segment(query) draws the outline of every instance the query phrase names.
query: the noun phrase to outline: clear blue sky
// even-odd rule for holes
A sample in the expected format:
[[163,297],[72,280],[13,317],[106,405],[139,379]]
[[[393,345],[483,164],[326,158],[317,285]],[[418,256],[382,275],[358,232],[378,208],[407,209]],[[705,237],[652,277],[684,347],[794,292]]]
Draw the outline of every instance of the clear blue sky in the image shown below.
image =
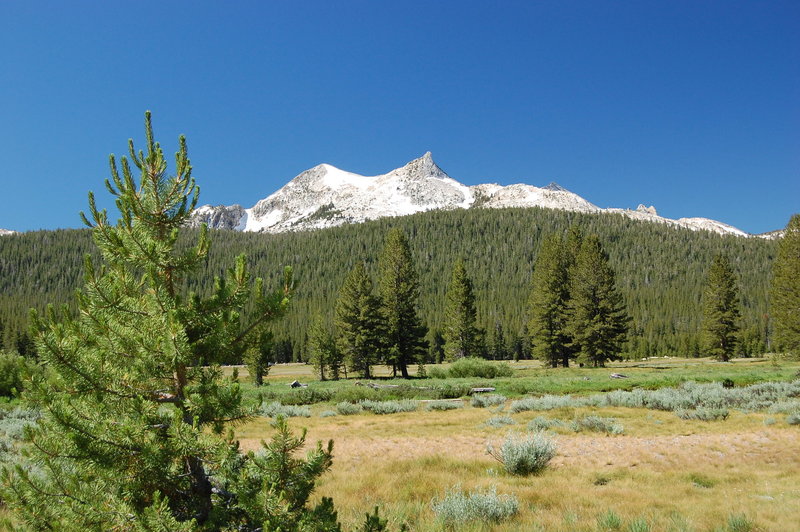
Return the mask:
[[542,186],[553,180],[601,207],[636,207],[638,203],[652,204],[667,217],[705,216],[757,233],[784,227],[791,213],[800,211],[800,3],[796,1],[523,1],[362,1],[152,2],[3,0],[0,17],[0,228],[22,230],[81,226],[77,212],[86,209],[86,192],[94,189],[101,205],[114,209],[103,189],[109,153],[123,154],[130,136],[141,145],[143,111],[152,109],[157,139],[172,153],[179,133],[186,133],[203,203],[252,205],[302,171],[323,162],[370,176],[398,167],[430,150],[444,171],[465,184],[522,182]]

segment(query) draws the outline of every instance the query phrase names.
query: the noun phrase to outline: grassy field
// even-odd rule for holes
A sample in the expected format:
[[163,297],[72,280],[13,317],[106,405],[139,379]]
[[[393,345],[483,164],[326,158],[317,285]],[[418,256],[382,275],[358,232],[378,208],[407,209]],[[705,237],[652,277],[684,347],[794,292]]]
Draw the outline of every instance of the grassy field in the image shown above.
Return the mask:
[[[617,389],[653,389],[678,385],[686,381],[717,382],[730,378],[739,387],[762,381],[787,381],[797,377],[799,364],[771,359],[747,359],[724,364],[706,360],[659,359],[633,363],[620,363],[604,368],[545,369],[530,361],[513,364],[514,376],[501,379],[415,379],[410,384],[419,388],[435,386],[492,386],[508,398],[505,404],[489,408],[475,408],[464,398],[462,408],[446,411],[426,411],[423,402],[418,411],[380,416],[367,412],[349,416],[322,414],[334,410],[338,393],[344,396],[357,387],[353,381],[315,382],[308,366],[292,365],[274,367],[263,390],[272,400],[289,399],[294,392],[284,385],[296,379],[332,394],[330,400],[309,406],[311,417],[291,418],[290,426],[308,429],[308,442],[335,440],[334,468],[320,479],[316,496],[333,496],[344,524],[350,526],[362,520],[363,514],[377,504],[395,528],[405,522],[411,530],[448,530],[431,509],[431,499],[444,496],[446,490],[459,485],[464,491],[496,488],[498,494],[514,494],[520,503],[517,516],[499,523],[460,523],[449,528],[456,530],[777,530],[794,530],[800,520],[800,426],[788,424],[786,412],[770,413],[767,409],[745,412],[731,409],[726,419],[714,421],[683,420],[674,412],[641,408],[569,406],[550,410],[512,413],[512,399],[545,394],[573,394],[577,397]],[[500,442],[509,431],[526,432],[528,423],[538,417],[563,422],[552,429],[558,452],[550,467],[538,476],[512,477],[486,451],[487,442]],[[569,424],[590,414],[613,419],[625,429],[618,435],[573,430]],[[268,418],[259,418],[237,429],[244,449],[255,449],[272,431]],[[392,392],[406,398],[413,390],[382,390],[389,400]],[[486,421],[502,417],[512,425],[493,426]],[[610,373],[624,373],[628,379],[610,379]],[[386,379],[379,384],[400,383]],[[430,392],[419,390],[421,398]]]
[[[251,386],[245,368],[224,368],[229,375],[237,371],[248,403],[296,405],[301,416],[288,419],[292,429],[308,429],[307,445],[334,440],[334,465],[320,478],[314,497],[333,496],[345,530],[355,530],[376,504],[394,531],[404,524],[412,531],[689,531],[797,531],[800,520],[800,424],[791,424],[793,415],[800,422],[800,385],[782,399],[769,398],[769,383],[754,392],[753,384],[800,380],[800,363],[772,357],[721,363],[704,359],[657,359],[612,364],[605,368],[549,369],[533,361],[510,363],[512,375],[502,378],[390,379],[386,368],[376,368],[378,377],[369,382],[352,379],[318,382],[310,366],[299,364],[275,365],[262,388]],[[529,476],[511,476],[486,450],[488,444],[498,444],[510,433],[531,434],[530,424],[550,425],[549,433],[558,448],[555,457],[541,474]],[[431,503],[456,489],[474,493],[495,489],[497,494],[515,496],[519,509],[513,517],[497,522],[445,522],[435,513]],[[681,419],[679,409],[652,406],[690,396],[698,400],[687,412],[701,412],[704,404],[742,392],[759,406],[707,408],[718,420]],[[335,414],[338,403],[364,401],[415,401],[416,411],[383,415],[365,411],[352,415]],[[269,417],[258,417],[235,428],[244,450],[256,449],[274,432]],[[500,400],[490,407],[478,407],[467,394],[472,387],[493,387]],[[615,430],[595,432],[576,426],[588,416],[598,416]],[[632,397],[647,397],[661,394],[648,408],[619,406]],[[457,409],[427,410],[441,398]],[[308,386],[296,390],[287,385],[296,379]],[[611,373],[622,373],[628,378],[612,379]],[[6,514],[0,507],[0,530]],[[727,379],[731,389],[720,386]]]

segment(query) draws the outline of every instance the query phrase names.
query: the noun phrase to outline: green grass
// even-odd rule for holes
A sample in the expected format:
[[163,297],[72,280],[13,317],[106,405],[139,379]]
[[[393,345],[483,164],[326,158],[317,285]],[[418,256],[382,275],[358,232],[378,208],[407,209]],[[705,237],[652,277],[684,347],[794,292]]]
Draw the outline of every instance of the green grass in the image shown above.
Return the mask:
[[[681,359],[672,358],[612,363],[603,368],[543,368],[538,361],[524,361],[507,363],[513,370],[513,376],[500,378],[393,379],[388,377],[370,380],[350,378],[337,381],[319,381],[315,379],[309,366],[302,364],[275,365],[266,380],[267,384],[259,388],[247,382],[246,369],[239,369],[243,392],[248,402],[256,403],[260,394],[264,401],[278,401],[284,404],[305,404],[349,402],[364,400],[380,401],[409,399],[428,400],[466,397],[472,387],[495,387],[494,393],[513,399],[527,395],[564,394],[581,395],[618,390],[628,391],[637,388],[652,390],[667,387],[674,387],[688,381],[701,383],[731,380],[736,387],[767,381],[785,381],[796,378],[800,365],[796,362],[787,362],[777,365],[769,359],[739,359],[726,363],[705,359]],[[295,380],[308,384],[307,388],[292,389],[287,384]],[[611,373],[621,373],[629,377],[624,379],[611,379]],[[369,388],[369,384],[394,387],[377,389]],[[386,372],[386,368],[376,366],[377,373]]]

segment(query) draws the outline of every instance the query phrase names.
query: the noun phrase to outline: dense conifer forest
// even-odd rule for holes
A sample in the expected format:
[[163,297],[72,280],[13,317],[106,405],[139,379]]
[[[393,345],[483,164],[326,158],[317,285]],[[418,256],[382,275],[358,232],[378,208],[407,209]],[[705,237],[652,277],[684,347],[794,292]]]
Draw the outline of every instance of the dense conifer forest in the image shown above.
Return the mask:
[[[263,277],[267,287],[277,287],[282,282],[283,266],[292,265],[299,285],[288,316],[275,326],[275,358],[279,361],[306,359],[307,330],[316,315],[332,323],[337,292],[357,261],[363,260],[370,275],[377,280],[377,259],[390,228],[399,227],[407,234],[420,283],[420,316],[428,328],[432,347],[444,325],[447,288],[455,262],[462,257],[474,287],[478,326],[485,331],[482,344],[487,357],[527,356],[530,352],[525,345],[528,300],[532,269],[543,236],[551,233],[564,234],[576,223],[585,234],[597,234],[617,275],[617,284],[632,319],[624,356],[700,355],[701,297],[708,270],[715,255],[726,254],[739,281],[742,308],[741,335],[737,354],[758,354],[768,348],[767,292],[776,243],[760,239],[725,236],[630,220],[620,215],[575,213],[536,208],[520,209],[479,209],[430,212],[317,231],[270,235],[224,231],[211,231],[212,245],[203,276],[184,289],[209,294],[215,276],[222,275],[234,256],[245,253],[253,275]],[[83,255],[96,252],[88,230],[60,230],[23,233],[0,238],[0,326],[4,348],[25,353],[30,347],[26,337],[28,309],[70,303],[74,289],[82,285]],[[187,242],[194,238],[193,231],[184,231]]]

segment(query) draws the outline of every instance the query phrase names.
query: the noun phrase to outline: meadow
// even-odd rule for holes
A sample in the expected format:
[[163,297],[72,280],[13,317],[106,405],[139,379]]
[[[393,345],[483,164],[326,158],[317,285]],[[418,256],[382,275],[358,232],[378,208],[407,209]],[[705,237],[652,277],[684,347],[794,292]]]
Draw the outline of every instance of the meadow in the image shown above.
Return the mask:
[[[334,439],[334,466],[318,483],[315,497],[333,496],[346,529],[353,527],[376,505],[394,530],[405,524],[409,530],[429,531],[450,530],[621,530],[640,531],[793,530],[800,519],[800,380],[800,364],[773,357],[722,363],[706,359],[656,359],[615,363],[603,368],[545,369],[533,360],[507,364],[514,370],[509,377],[391,380],[383,368],[384,377],[369,381],[315,381],[311,366],[296,364],[274,366],[263,388],[244,385],[247,400],[260,400],[265,414],[278,415],[277,405],[290,405],[290,427],[309,430],[307,444]],[[499,445],[509,433],[530,434],[544,429],[556,446],[556,454],[546,469],[537,475],[517,476],[505,472],[503,465],[487,453],[487,444]],[[473,493],[515,497],[517,511],[507,519],[456,521],[435,505],[450,495]],[[236,429],[243,449],[256,449],[272,430],[269,417],[258,417]],[[467,396],[474,387],[495,387],[492,392]],[[297,379],[308,387],[291,389],[287,384]],[[623,373],[627,378],[611,379],[611,373]],[[236,369],[243,383],[247,370]]]

